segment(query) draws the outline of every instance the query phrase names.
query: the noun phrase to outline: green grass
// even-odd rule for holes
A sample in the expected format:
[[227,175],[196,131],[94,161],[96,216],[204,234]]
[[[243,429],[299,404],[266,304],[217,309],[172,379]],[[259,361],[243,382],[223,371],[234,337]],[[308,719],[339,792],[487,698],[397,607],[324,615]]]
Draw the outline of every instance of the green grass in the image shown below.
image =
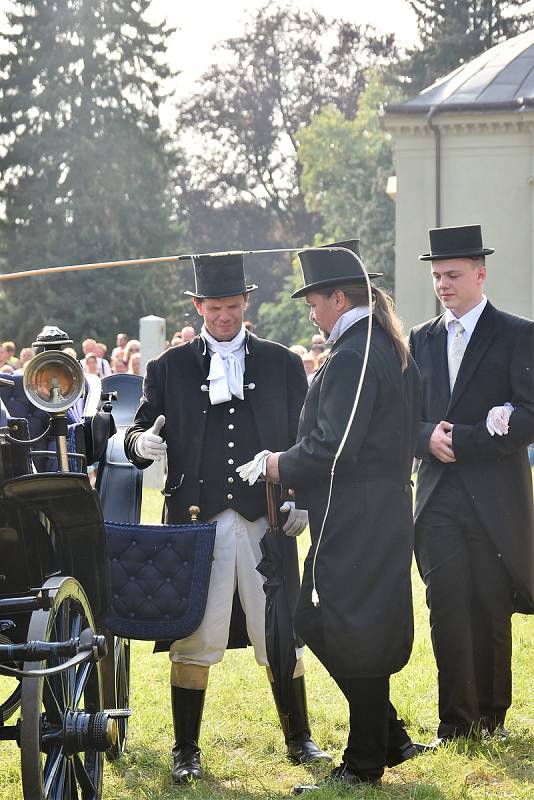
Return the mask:
[[[163,800],[180,797],[186,800],[260,798],[286,798],[295,783],[311,781],[326,771],[293,766],[286,762],[282,737],[264,671],[256,666],[251,650],[228,652],[222,663],[211,670],[201,742],[207,779],[189,787],[172,787],[170,776],[172,729],[169,704],[168,663],[166,654],[151,655],[151,644],[134,642],[131,693],[132,714],[127,752],[116,764],[106,765],[103,797],[107,800]],[[534,618],[514,615],[514,701],[506,723],[512,734],[507,742],[455,743],[434,754],[424,755],[385,773],[383,787],[348,791],[325,788],[313,795],[319,800],[357,796],[363,800],[489,800],[493,798],[533,799],[534,795]],[[416,637],[412,658],[404,670],[392,678],[392,699],[405,719],[413,739],[427,741],[435,735],[437,721],[436,672],[429,639],[428,621],[422,584],[414,570]],[[306,656],[310,714],[315,738],[338,761],[343,750],[347,733],[347,711],[345,702],[335,684],[309,652]],[[18,800],[22,797],[16,744],[0,741],[0,800]],[[147,491],[143,511],[145,521],[159,521],[162,495]],[[307,533],[299,539],[302,553],[308,548]],[[8,681],[0,679],[0,697],[4,697]]]

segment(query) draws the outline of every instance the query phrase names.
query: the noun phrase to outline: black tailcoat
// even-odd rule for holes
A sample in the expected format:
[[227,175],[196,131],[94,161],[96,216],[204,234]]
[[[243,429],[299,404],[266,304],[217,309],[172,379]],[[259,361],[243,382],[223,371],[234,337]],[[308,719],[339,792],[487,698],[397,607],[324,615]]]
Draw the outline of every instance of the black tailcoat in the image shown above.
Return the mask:
[[312,562],[326,506],[332,463],[349,419],[361,371],[369,321],[364,318],[349,328],[332,347],[331,355],[312,380],[301,417],[296,445],[280,456],[279,466],[282,483],[295,487],[300,505],[309,509],[312,546],[305,562],[303,583],[296,615],[296,630],[334,676],[385,676],[400,670],[408,661],[413,641],[413,622],[410,572],[413,546],[412,496],[410,479],[420,408],[420,378],[412,358],[403,374],[389,337],[375,321],[373,325],[369,360],[358,407],[343,453],[337,464],[331,505],[316,563],[316,583],[321,604],[317,610],[311,603]]
[[[139,458],[135,451],[135,441],[140,434],[152,426],[159,414],[165,415],[166,422],[161,434],[167,443],[168,470],[163,521],[169,524],[190,522],[189,505],[200,505],[202,519],[207,519],[220,510],[220,485],[215,485],[211,496],[202,481],[216,462],[212,450],[215,444],[220,448],[221,440],[209,442],[207,418],[211,411],[230,423],[235,417],[225,415],[229,410],[210,407],[207,378],[210,364],[210,357],[203,338],[198,337],[184,346],[169,349],[148,363],[141,402],[132,427],[126,432],[125,447],[128,458],[141,469],[152,463]],[[235,433],[236,446],[224,455],[247,453],[247,460],[255,455],[256,449],[285,450],[295,442],[300,411],[308,387],[301,358],[281,345],[247,334],[244,379],[247,411],[240,415],[254,425],[254,430],[241,431],[237,424]],[[267,515],[264,484],[252,487],[245,486],[235,471],[240,462],[234,459],[235,497],[228,505],[249,518]],[[286,579],[291,607],[295,605],[299,584],[298,562],[295,539],[284,536],[287,572]],[[232,619],[231,646],[242,646],[247,643],[246,633]],[[237,408],[242,401],[232,398],[232,402],[222,405]],[[251,495],[248,501],[242,494],[248,491]],[[225,483],[225,474],[220,476],[220,482]]]
[[[410,348],[423,377],[423,411],[417,445],[417,456],[422,459],[418,475],[415,514],[416,522],[449,466],[429,454],[428,443],[436,424],[443,419],[453,424],[453,445],[458,473],[475,506],[478,516],[501,556],[514,586],[516,610],[534,614],[534,521],[532,479],[526,446],[534,440],[534,322],[497,310],[488,302],[468,343],[451,397],[447,361],[447,332],[444,314],[413,329],[410,334]],[[486,428],[486,417],[491,407],[503,405],[508,400],[514,407],[508,435],[491,437]]]

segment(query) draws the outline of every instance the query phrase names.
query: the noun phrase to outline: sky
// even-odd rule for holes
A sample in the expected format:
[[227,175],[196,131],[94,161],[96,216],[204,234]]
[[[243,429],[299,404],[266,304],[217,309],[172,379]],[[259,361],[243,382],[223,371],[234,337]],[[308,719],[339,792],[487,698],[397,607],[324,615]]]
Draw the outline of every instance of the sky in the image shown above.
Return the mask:
[[[245,21],[257,9],[266,6],[266,0],[198,0],[181,4],[175,0],[153,0],[151,8],[154,21],[166,18],[169,25],[179,29],[170,42],[169,61],[172,67],[180,71],[180,77],[177,83],[178,91],[188,92],[202,73],[218,56],[212,51],[217,42],[239,34],[243,29]],[[358,24],[370,24],[383,32],[395,32],[398,42],[405,45],[415,43],[417,36],[415,16],[407,0],[294,0],[290,3],[286,0],[286,4],[305,10],[316,10],[328,18],[336,17]],[[0,0],[0,7],[4,4],[4,0]]]
[[[181,73],[175,85],[179,94],[187,94],[205,69],[218,57],[213,48],[217,42],[239,34],[243,29],[246,18],[267,4],[267,0],[184,0],[153,0],[151,7],[152,21],[160,21],[165,17],[169,25],[178,29],[170,42],[168,57],[171,66]],[[383,32],[395,32],[399,44],[412,44],[417,38],[415,16],[407,0],[290,0],[280,0],[279,5],[289,5],[305,10],[316,10],[328,18],[338,17],[357,24],[370,24]],[[10,0],[0,0],[0,31],[5,23],[3,12],[10,4]]]

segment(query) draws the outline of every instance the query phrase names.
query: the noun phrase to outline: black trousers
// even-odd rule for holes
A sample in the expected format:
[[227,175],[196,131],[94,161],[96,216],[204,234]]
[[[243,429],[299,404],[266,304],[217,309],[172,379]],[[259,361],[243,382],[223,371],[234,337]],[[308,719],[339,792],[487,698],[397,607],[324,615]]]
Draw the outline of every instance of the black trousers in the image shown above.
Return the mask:
[[495,546],[482,526],[455,465],[450,465],[416,524],[416,556],[420,573],[426,585],[434,652],[438,669],[440,723],[437,736],[466,735],[479,726],[491,731],[503,722],[511,701],[511,619],[513,607],[510,581]]
[[334,679],[344,694],[349,704],[350,724],[347,746],[344,752],[343,761],[355,773],[363,779],[372,780],[379,778],[383,775],[385,764],[391,760],[395,763],[401,761],[400,752],[401,747],[410,741],[402,720],[398,718],[396,710],[389,700],[389,676],[372,678],[356,677],[341,677],[333,675]]
[[[347,746],[344,753],[343,760],[351,770],[364,780],[373,780],[381,777],[388,762],[394,763],[401,762],[400,749],[411,740],[405,729],[403,720],[398,718],[396,710],[389,700],[389,675],[381,677],[358,677],[340,676],[333,673],[322,634],[321,606],[313,611],[313,619],[315,627],[313,642],[306,643],[332,676],[348,701],[350,722]],[[306,642],[305,627],[300,632]]]

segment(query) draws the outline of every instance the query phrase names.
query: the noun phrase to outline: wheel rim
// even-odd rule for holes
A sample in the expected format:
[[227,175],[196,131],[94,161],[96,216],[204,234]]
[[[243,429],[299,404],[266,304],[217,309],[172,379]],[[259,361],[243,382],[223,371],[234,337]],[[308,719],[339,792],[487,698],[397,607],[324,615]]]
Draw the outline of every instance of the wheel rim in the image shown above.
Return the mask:
[[[120,709],[128,708],[129,700],[130,668],[130,641],[117,637],[115,641],[115,659],[116,681],[116,707]],[[117,719],[118,730],[117,747],[118,754],[122,753],[125,749],[128,729],[128,716]]]
[[[108,655],[101,661],[103,678],[104,703],[106,708],[129,709],[130,673],[130,640],[115,636],[108,630],[104,630],[108,643]],[[125,751],[128,731],[128,717],[121,717],[116,719],[117,731],[117,739],[105,754],[108,761],[114,761]]]
[[[63,745],[64,718],[67,712],[94,713],[103,710],[102,680],[99,663],[84,663],[56,675],[45,677],[25,677],[22,682],[21,727],[21,760],[24,797],[33,800],[98,800],[101,794],[103,761],[103,754],[94,750],[66,754]],[[57,578],[46,582],[45,588],[50,589],[51,609],[33,612],[27,636],[29,640],[62,641],[78,636],[83,628],[90,627],[94,631],[94,624],[87,599],[80,585],[73,578]],[[26,664],[26,669],[39,668],[39,663]],[[49,667],[66,659],[48,660]]]

